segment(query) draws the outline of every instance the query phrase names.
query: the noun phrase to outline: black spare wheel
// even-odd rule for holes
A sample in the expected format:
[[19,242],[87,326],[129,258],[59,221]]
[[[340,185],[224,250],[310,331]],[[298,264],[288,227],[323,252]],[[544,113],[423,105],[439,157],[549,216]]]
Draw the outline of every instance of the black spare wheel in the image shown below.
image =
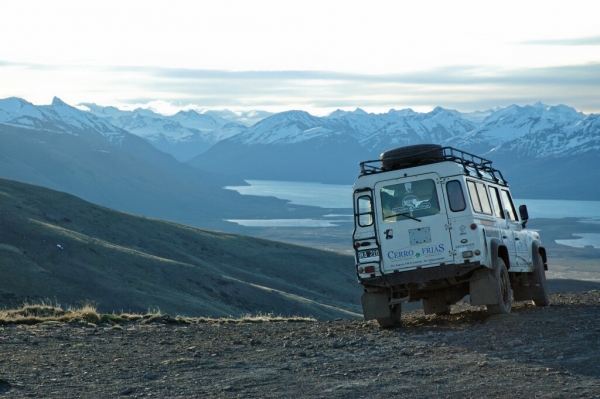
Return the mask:
[[382,169],[387,170],[397,169],[428,163],[439,161],[443,159],[443,153],[442,146],[437,144],[421,144],[417,145],[406,146],[393,149],[383,152],[380,157]]

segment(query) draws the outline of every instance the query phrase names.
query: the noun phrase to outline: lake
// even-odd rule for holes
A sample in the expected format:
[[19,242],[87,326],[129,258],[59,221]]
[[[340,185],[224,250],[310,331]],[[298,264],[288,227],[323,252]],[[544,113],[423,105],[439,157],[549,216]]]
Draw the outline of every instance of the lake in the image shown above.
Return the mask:
[[[249,186],[227,186],[226,189],[234,190],[243,195],[270,196],[289,201],[293,204],[304,205],[326,208],[338,208],[340,212],[335,214],[324,214],[321,219],[259,219],[233,219],[228,221],[237,223],[244,226],[259,227],[331,227],[345,224],[352,225],[352,185],[339,185],[310,182],[251,180],[246,180]],[[600,220],[600,201],[552,200],[526,199],[515,199],[515,205],[527,204],[530,218],[563,218],[568,217],[585,218],[593,220]],[[600,234],[584,234],[574,233],[574,240],[561,240],[561,244],[573,246],[593,246],[600,249]]]
[[[274,181],[258,180],[247,180],[248,186],[228,186],[224,188],[237,191],[244,195],[271,196],[281,199],[287,200],[296,205],[306,205],[327,208],[352,209],[352,185],[338,185],[307,182]],[[558,218],[571,217],[600,219],[600,201],[552,200],[526,199],[515,199],[515,205],[526,204],[531,218]]]

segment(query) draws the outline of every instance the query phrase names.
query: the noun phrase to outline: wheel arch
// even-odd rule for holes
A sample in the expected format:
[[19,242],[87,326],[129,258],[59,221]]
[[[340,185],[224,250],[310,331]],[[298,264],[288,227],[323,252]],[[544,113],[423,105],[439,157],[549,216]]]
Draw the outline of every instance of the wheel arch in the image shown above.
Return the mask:
[[536,256],[534,255],[538,254],[541,255],[543,264],[544,270],[548,270],[547,260],[547,256],[545,247],[543,247],[540,241],[536,240],[534,240],[532,244],[532,258],[535,263]]
[[497,258],[502,258],[508,271],[511,266],[510,263],[510,259],[508,250],[504,243],[500,239],[495,238],[490,241],[490,248],[492,268],[495,270],[498,266]]

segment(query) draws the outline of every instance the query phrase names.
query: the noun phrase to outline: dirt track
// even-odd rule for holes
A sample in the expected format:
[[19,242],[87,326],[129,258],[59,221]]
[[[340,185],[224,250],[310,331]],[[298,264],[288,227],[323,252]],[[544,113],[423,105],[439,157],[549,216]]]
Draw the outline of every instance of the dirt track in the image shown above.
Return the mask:
[[237,323],[180,325],[137,322],[120,327],[51,323],[32,326],[7,325],[0,327],[0,397],[170,397],[339,398],[438,397],[463,398],[546,398],[600,397],[600,291],[585,293],[552,294],[553,305],[547,308],[537,308],[527,303],[515,303],[512,314],[488,318],[483,309],[468,307],[464,304],[454,307],[451,316],[426,316],[420,311],[404,313],[402,329],[382,330],[375,323],[352,320],[321,322]]

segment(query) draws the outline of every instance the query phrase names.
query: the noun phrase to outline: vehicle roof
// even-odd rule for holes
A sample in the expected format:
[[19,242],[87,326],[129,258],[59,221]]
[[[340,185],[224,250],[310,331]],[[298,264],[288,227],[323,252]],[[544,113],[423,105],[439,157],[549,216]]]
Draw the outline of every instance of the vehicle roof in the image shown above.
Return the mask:
[[504,186],[509,186],[499,170],[494,168],[491,161],[481,157],[450,147],[442,147],[436,149],[436,158],[432,158],[427,152],[423,153],[425,159],[422,163],[406,165],[404,164],[391,170],[384,169],[381,165],[381,160],[373,160],[360,163],[361,172],[355,184],[355,189],[358,187],[372,186],[379,181],[415,176],[427,173],[436,173],[442,177],[447,177],[461,175],[483,180]]

